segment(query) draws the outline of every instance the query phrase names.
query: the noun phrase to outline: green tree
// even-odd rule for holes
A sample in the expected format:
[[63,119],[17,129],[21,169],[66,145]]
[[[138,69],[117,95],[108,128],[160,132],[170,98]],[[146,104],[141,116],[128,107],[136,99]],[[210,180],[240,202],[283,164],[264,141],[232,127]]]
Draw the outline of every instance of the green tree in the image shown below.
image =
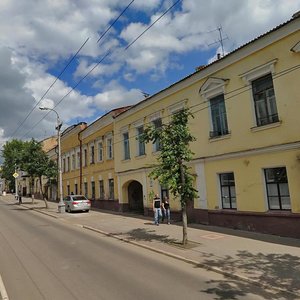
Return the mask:
[[46,153],[43,151],[41,143],[33,139],[29,142],[26,142],[24,149],[22,158],[23,160],[23,170],[27,172],[28,176],[32,179],[32,183],[34,178],[38,178],[40,188],[40,192],[45,203],[46,208],[48,208],[47,198],[42,188],[42,177],[45,176],[49,180],[56,177],[57,171],[57,167],[54,161],[50,160]]
[[12,174],[14,174],[16,169],[21,169],[23,152],[24,150],[24,142],[20,140],[14,139],[11,141],[6,143],[3,147],[2,152],[3,162],[1,174],[2,178],[4,178],[7,182],[10,191],[15,189],[15,179]]
[[3,147],[2,154],[4,161],[2,168],[2,177],[6,179],[9,183],[10,189],[14,189],[14,184],[15,180],[12,175],[15,171],[15,167],[19,170],[25,171],[30,178],[31,184],[31,193],[33,194],[32,186],[35,178],[38,178],[40,185],[40,191],[43,199],[44,199],[46,208],[48,208],[48,205],[46,197],[42,188],[42,177],[45,176],[50,180],[56,177],[57,171],[57,167],[55,162],[49,159],[49,158],[42,148],[42,144],[37,141],[33,139],[30,141],[13,140],[6,143]]
[[154,126],[148,126],[140,138],[140,140],[147,143],[150,142],[154,143],[159,141],[160,147],[160,153],[157,159],[158,164],[154,165],[154,169],[150,172],[149,177],[159,180],[160,184],[168,186],[169,190],[175,197],[179,196],[181,205],[183,226],[183,237],[182,242],[185,246],[188,240],[187,235],[187,202],[197,197],[197,191],[193,186],[195,175],[191,173],[191,171],[187,164],[193,158],[193,153],[189,147],[190,142],[194,141],[195,139],[190,132],[188,125],[189,117],[193,117],[190,111],[186,108],[173,115],[170,124],[164,124],[158,128],[154,128]]

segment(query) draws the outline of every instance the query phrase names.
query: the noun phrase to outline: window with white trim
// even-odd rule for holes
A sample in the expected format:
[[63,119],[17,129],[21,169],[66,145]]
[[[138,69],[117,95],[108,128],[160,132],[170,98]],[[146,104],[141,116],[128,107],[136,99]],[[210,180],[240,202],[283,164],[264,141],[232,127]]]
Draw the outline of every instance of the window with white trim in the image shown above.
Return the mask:
[[107,145],[107,157],[108,159],[112,159],[113,157],[113,141],[112,137],[108,137],[106,141]]
[[76,155],[77,155],[77,167],[79,170],[80,166],[80,158],[81,160],[80,155],[80,151],[78,151]]
[[268,74],[264,76],[259,78],[252,81],[252,90],[254,102],[255,111],[256,119],[257,126],[261,126],[277,122],[279,121],[276,102],[275,94],[273,85],[272,74]]
[[109,199],[114,199],[114,179],[110,179],[108,180],[109,186]]
[[103,180],[99,180],[99,194],[100,200],[104,200],[105,198],[104,183],[104,181]]
[[228,134],[228,128],[226,110],[224,97],[224,93],[209,100],[210,104],[211,117],[212,125],[212,131],[210,131],[210,138],[222,136]]
[[[153,144],[153,148],[154,152],[162,150],[161,149],[161,143],[160,139],[156,139]],[[158,129],[162,127],[162,119],[160,118],[158,118],[152,121],[152,122],[155,129]]]
[[266,187],[267,193],[268,205],[270,210],[290,210],[291,208],[290,196],[288,184],[287,172],[285,167],[280,167],[278,168],[272,168],[264,169]]
[[75,170],[76,164],[76,159],[75,154],[72,154],[72,170]]
[[94,164],[95,162],[95,149],[94,145],[91,145],[90,148],[90,164]]
[[225,209],[235,209],[237,208],[236,203],[236,195],[235,184],[234,173],[230,172],[231,173],[225,173],[219,174],[220,185],[221,193],[222,208]]
[[102,142],[98,142],[98,160],[99,162],[103,161],[103,142],[101,141]]
[[137,156],[140,156],[145,155],[145,142],[139,140],[140,136],[144,133],[144,126],[140,126],[136,128],[137,134]]
[[124,159],[126,160],[130,159],[130,149],[129,138],[129,134],[128,132],[124,132],[123,135],[123,139],[124,155]]

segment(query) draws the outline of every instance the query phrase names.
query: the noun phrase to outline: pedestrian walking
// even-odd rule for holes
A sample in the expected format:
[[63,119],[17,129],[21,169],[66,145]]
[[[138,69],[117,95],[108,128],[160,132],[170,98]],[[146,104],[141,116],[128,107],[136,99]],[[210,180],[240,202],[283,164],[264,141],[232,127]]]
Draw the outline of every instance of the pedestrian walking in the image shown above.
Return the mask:
[[20,190],[18,193],[18,196],[19,204],[22,204],[22,195]]
[[163,199],[162,204],[162,222],[164,222],[165,217],[167,220],[167,224],[170,224],[170,207],[169,200],[167,196],[166,195]]
[[159,224],[160,218],[162,217],[161,208],[161,204],[162,206],[161,200],[158,194],[156,194],[153,200],[153,204],[154,220],[154,224],[158,226]]

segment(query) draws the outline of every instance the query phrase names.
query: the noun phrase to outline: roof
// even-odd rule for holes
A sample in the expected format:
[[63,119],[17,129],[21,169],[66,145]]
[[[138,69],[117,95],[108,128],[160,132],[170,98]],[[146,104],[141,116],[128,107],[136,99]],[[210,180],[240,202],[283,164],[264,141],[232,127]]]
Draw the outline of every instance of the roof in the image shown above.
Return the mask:
[[[200,73],[204,70],[213,65],[223,60],[225,60],[230,56],[251,44],[255,43],[258,40],[272,33],[285,26],[293,21],[298,18],[300,18],[300,11],[299,11],[294,14],[293,14],[292,18],[285,22],[277,26],[263,34],[253,39],[237,48],[219,59],[214,61],[209,64],[205,65],[202,65],[196,68],[196,71],[183,78],[167,87],[139,102],[134,105],[133,105],[127,110],[125,111],[128,111],[150,100],[156,96],[169,89],[173,87],[179,83],[184,81],[198,73]],[[121,115],[126,112],[124,111],[119,114],[120,115]]]

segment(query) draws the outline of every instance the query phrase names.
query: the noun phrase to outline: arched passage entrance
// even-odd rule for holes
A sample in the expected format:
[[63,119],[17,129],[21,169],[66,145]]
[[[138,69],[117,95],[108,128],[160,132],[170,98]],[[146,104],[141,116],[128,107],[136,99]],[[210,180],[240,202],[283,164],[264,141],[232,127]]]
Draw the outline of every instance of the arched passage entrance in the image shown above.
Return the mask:
[[133,181],[129,183],[128,188],[128,198],[129,210],[134,212],[143,213],[144,213],[143,194],[143,189],[141,184],[137,181]]

